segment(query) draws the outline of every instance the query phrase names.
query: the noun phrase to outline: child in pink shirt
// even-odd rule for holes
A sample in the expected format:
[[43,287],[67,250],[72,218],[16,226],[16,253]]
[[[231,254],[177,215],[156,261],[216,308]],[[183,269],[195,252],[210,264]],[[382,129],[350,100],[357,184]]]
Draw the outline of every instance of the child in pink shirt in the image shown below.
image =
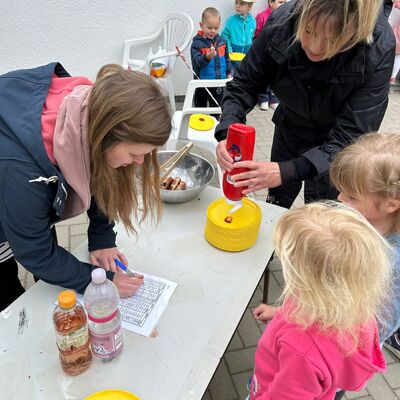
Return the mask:
[[[268,18],[272,13],[276,9],[285,3],[286,3],[286,0],[268,0],[268,5],[267,9],[260,13],[256,17],[256,29],[254,35],[254,40],[258,37],[262,29],[266,23]],[[260,95],[259,105],[260,103],[260,109],[265,111],[269,108],[275,110],[279,103],[278,99],[269,87],[266,92]]]
[[255,356],[255,367],[250,389],[250,400],[267,400],[271,399],[288,400],[331,400],[338,397],[338,388],[359,392],[375,373],[385,370],[385,361],[379,343],[376,319],[388,288],[390,269],[389,247],[383,237],[358,212],[338,203],[312,203],[300,209],[291,210],[279,220],[275,234],[275,250],[281,261],[285,285],[282,297],[283,305],[266,328],[258,344]]

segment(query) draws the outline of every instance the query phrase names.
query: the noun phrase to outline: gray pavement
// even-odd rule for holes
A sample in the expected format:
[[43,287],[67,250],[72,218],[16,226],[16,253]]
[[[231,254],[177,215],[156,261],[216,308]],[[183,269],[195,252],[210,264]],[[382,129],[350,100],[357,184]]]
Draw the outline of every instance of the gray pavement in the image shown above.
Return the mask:
[[[202,400],[241,400],[246,398],[247,394],[246,384],[253,369],[254,355],[258,339],[264,330],[264,325],[255,321],[252,316],[251,312],[262,300],[262,280],[261,280],[237,329]],[[376,375],[361,392],[346,394],[346,399],[381,400],[400,400],[400,361],[385,350],[386,360],[388,365],[385,373]],[[248,117],[248,124],[253,125],[257,131],[257,137],[255,155],[256,160],[268,160],[273,137],[272,111],[261,111],[257,106]],[[68,250],[72,250],[86,239],[87,219],[86,215],[82,215],[74,219],[58,224],[57,229],[59,243]],[[389,106],[382,125],[380,131],[385,132],[400,132],[400,92],[390,94]],[[272,262],[268,302],[273,303],[280,295],[283,284],[283,276],[278,262]],[[21,281],[28,289],[33,283],[32,276],[21,267],[20,272]],[[265,200],[266,191],[257,192],[257,199]],[[301,194],[293,206],[301,206],[304,202]]]

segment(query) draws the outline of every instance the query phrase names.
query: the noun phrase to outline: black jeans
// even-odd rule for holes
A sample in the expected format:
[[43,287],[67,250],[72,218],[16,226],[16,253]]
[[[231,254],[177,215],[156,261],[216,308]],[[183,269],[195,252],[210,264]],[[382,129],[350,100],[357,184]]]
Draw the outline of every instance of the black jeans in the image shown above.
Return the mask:
[[223,93],[223,88],[221,87],[210,87],[212,88],[207,88],[218,103],[217,105],[206,90],[205,88],[197,88],[195,92],[194,99],[194,106],[197,107],[217,107],[221,106],[222,99]]
[[0,264],[0,267],[2,272],[2,276],[0,280],[0,312],[6,308],[22,294],[23,294],[25,290],[22,285],[18,277],[18,266],[16,261],[14,257],[13,257]]
[[[336,189],[330,183],[329,173],[315,179],[305,181],[304,194],[305,203],[308,203],[319,200],[326,199],[336,200],[338,193]],[[299,157],[300,154],[308,149],[300,148],[301,144],[290,143],[275,127],[273,142],[271,152],[271,162],[287,161]],[[269,189],[270,202],[275,204],[289,209],[300,192],[302,184],[301,182],[294,182],[292,183]]]
[[[21,295],[25,292],[25,290],[22,285],[18,277],[18,266],[16,261],[14,257],[11,258],[0,264],[0,268],[2,273],[2,276],[0,280],[0,312],[6,308]],[[57,236],[55,227],[53,226],[51,229],[54,242],[58,244]],[[39,280],[35,275],[34,277],[35,283]]]

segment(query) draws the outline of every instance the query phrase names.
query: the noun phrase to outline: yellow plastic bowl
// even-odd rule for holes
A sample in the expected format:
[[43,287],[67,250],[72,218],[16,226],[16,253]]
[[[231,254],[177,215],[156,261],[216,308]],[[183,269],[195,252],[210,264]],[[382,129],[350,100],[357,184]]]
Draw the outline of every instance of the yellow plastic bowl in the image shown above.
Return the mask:
[[92,394],[85,398],[84,400],[140,400],[140,398],[133,394],[129,392],[123,390],[111,389],[106,389],[108,390],[103,390]]
[[214,122],[213,118],[208,115],[202,114],[193,114],[190,116],[189,123],[189,127],[195,130],[202,131],[206,131],[211,130],[214,126]]
[[231,52],[233,53],[229,53],[229,57],[231,61],[238,62],[242,61],[245,56],[245,54],[240,52]]
[[236,251],[242,251],[247,249],[254,245],[257,240],[262,215],[260,207],[254,202],[246,198],[242,199],[243,203],[242,207],[230,215],[228,211],[233,207],[225,201],[224,197],[211,203],[207,210],[207,219],[205,229],[205,237],[210,244],[222,250],[235,252]]

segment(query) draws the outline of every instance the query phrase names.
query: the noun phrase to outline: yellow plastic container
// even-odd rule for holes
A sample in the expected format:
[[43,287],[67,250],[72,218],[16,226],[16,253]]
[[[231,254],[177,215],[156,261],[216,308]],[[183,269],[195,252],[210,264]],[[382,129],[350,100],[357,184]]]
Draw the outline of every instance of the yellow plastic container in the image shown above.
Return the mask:
[[222,250],[235,252],[236,251],[242,251],[247,249],[254,245],[257,240],[262,215],[260,207],[254,202],[246,198],[242,198],[243,206],[232,214],[228,213],[232,206],[226,202],[225,198],[221,198],[211,203],[207,210],[207,219],[205,229],[205,237],[210,244]]
[[103,390],[92,394],[84,399],[85,400],[141,400],[137,396],[129,392],[123,390],[111,389],[106,389],[108,390]]
[[238,62],[242,61],[245,56],[245,54],[240,52],[232,52],[228,54],[230,55],[229,56],[230,60],[234,62]]
[[211,130],[214,126],[214,120],[208,115],[202,114],[196,113],[198,114],[193,114],[190,116],[189,123],[189,127],[195,130],[202,131],[206,131]]

